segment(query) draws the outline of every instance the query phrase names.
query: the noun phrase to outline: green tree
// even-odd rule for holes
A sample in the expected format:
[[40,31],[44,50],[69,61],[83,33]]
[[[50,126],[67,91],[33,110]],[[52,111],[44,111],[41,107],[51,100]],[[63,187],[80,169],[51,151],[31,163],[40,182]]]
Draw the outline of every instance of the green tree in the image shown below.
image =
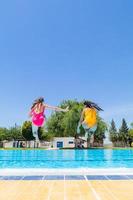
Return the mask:
[[54,113],[52,113],[52,114],[48,120],[46,124],[48,132],[48,133],[52,133],[55,134],[53,135],[57,137],[59,136],[63,136],[64,132],[64,131],[61,124],[62,120],[64,116],[64,113],[58,112]]
[[12,140],[19,140],[23,139],[21,127],[19,126],[14,126],[16,127],[11,127],[8,132],[8,140],[14,139]]
[[128,140],[130,147],[132,146],[133,138],[133,123],[131,123],[131,126],[128,132],[128,136],[129,136]]
[[102,145],[103,142],[104,137],[105,139],[105,133],[107,129],[107,125],[103,120],[101,117],[97,116],[97,129],[94,135],[94,142],[101,143]]
[[118,134],[114,120],[112,118],[111,125],[109,131],[110,135],[110,139],[114,144],[115,146],[118,140]]
[[38,132],[39,139],[43,141],[51,141],[53,139],[54,135],[52,133],[48,133],[44,128],[45,127],[39,127]]
[[129,129],[125,119],[123,119],[122,122],[122,124],[119,130],[118,137],[119,141],[120,141],[124,144],[122,145],[127,145],[129,136],[128,133]]
[[22,130],[22,135],[25,139],[25,140],[29,141],[34,140],[34,138],[32,132],[32,125],[31,121],[26,121],[23,123]]
[[8,134],[8,129],[6,128],[0,128],[0,141],[7,140],[8,138],[9,132]]
[[[62,124],[61,125],[64,131],[64,136],[75,136],[76,132],[77,134],[77,129],[78,123],[80,119],[81,113],[83,109],[83,104],[82,102],[72,101],[68,100],[70,101],[64,103],[66,103],[66,106],[69,106],[69,112],[65,113],[64,117],[62,121]],[[84,131],[81,127],[81,134],[84,134]]]
[[128,131],[129,137],[133,139],[133,129],[129,129],[129,133]]

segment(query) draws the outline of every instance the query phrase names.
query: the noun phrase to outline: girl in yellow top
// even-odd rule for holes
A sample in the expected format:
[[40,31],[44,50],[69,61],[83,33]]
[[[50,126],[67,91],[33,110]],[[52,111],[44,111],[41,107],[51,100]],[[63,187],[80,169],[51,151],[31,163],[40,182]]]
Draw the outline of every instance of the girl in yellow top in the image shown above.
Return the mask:
[[84,101],[84,106],[85,106],[82,112],[80,120],[77,131],[77,133],[80,133],[80,126],[82,125],[85,131],[85,135],[86,141],[88,137],[92,137],[90,136],[96,131],[97,127],[97,112],[99,111],[103,111],[98,105],[92,102],[88,101]]

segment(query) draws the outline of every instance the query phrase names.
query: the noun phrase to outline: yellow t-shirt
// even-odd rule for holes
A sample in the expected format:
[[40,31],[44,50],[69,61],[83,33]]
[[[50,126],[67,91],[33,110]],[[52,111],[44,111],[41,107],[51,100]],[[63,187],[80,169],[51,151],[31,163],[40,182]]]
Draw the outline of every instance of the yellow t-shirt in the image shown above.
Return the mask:
[[96,108],[86,108],[84,111],[84,122],[91,128],[96,125],[97,121],[97,113],[95,109]]

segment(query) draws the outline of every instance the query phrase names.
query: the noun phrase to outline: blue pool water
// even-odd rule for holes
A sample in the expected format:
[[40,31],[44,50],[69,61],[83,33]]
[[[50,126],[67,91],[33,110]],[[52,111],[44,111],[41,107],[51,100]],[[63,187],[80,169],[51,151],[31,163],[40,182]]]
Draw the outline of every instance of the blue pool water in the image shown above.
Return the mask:
[[116,168],[120,167],[133,168],[133,150],[108,150],[103,149],[99,150],[0,150],[0,168]]

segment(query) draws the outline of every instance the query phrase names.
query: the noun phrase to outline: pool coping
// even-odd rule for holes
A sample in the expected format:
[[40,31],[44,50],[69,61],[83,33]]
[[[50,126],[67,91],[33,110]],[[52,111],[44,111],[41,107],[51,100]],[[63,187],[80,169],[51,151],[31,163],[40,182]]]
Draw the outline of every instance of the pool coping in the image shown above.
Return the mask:
[[31,176],[29,175],[35,176],[44,175],[42,176],[49,175],[85,175],[83,176],[88,175],[122,175],[133,175],[133,168],[103,168],[99,169],[95,168],[89,168],[71,169],[55,169],[33,168],[20,168],[22,169],[16,168],[13,169],[9,168],[3,168],[5,169],[0,169],[0,176]]

